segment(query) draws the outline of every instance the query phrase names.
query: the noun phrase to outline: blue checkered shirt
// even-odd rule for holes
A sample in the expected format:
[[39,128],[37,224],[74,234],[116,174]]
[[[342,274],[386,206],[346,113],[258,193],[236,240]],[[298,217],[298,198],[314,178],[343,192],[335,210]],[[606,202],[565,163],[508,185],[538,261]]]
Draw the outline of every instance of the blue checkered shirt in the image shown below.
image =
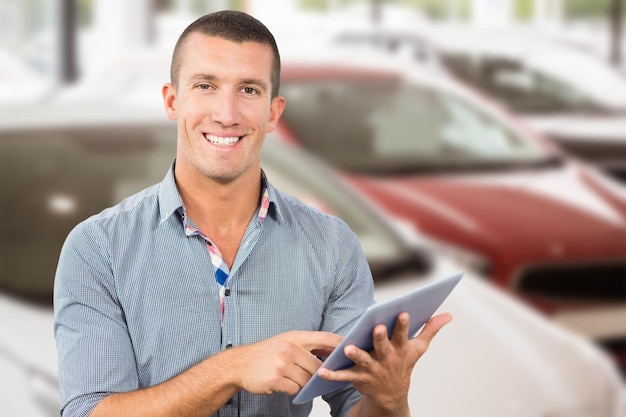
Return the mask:
[[[254,216],[248,226],[230,272],[225,308],[227,313],[221,326],[218,287],[205,241],[198,235],[186,236],[182,216],[183,208],[171,168],[163,181],[82,222],[69,235],[62,250],[56,275],[54,297],[55,322],[63,416],[87,416],[106,395],[153,386],[171,378],[230,345],[237,346],[256,342],[290,330],[320,330],[343,334],[373,301],[373,287],[370,271],[356,236],[343,221],[318,211],[277,190],[264,180],[269,191],[270,205],[265,222]],[[240,391],[214,415],[220,417],[233,416],[302,417],[310,414],[311,404],[292,405],[291,396],[279,393],[261,396]],[[350,386],[325,397],[334,416],[345,416],[362,396]]]

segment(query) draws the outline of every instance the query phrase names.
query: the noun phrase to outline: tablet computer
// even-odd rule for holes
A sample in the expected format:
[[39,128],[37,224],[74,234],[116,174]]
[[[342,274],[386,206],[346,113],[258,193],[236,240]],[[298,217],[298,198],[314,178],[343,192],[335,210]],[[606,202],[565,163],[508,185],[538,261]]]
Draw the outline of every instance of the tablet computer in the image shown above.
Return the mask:
[[[333,370],[346,369],[354,364],[344,353],[345,346],[353,345],[370,352],[373,348],[373,342],[372,333],[375,326],[379,324],[387,325],[388,337],[391,337],[397,316],[403,312],[409,312],[410,319],[409,337],[414,337],[417,333],[435,312],[462,278],[464,273],[460,272],[451,276],[389,300],[371,305],[357,321],[344,338],[323,363],[321,367]],[[345,381],[331,381],[320,378],[317,371],[292,400],[294,404],[302,404],[313,399],[318,396],[331,392],[350,384]]]

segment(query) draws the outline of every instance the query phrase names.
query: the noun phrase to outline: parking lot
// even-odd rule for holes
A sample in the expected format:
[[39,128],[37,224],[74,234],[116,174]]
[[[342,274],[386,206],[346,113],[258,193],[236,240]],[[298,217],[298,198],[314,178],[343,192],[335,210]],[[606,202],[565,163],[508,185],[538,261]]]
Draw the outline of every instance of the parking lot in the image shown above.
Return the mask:
[[[626,184],[623,180],[622,141],[621,119],[626,112],[626,91],[595,85],[594,94],[611,91],[612,111],[602,113],[599,100],[562,93],[586,108],[585,112],[519,112],[492,91],[482,89],[449,43],[444,56],[421,30],[412,32],[397,25],[369,31],[364,25],[338,25],[309,20],[275,28],[283,62],[281,94],[287,99],[287,108],[277,132],[266,139],[262,165],[270,181],[278,188],[327,213],[343,218],[359,237],[374,276],[377,299],[382,300],[463,270],[466,280],[442,307],[456,318],[414,372],[410,405],[430,416],[625,416],[626,408]],[[73,85],[58,87],[42,79],[19,100],[6,97],[0,104],[0,232],[0,325],[10,337],[0,338],[0,401],[9,416],[46,417],[59,414],[55,342],[52,333],[52,293],[56,263],[65,237],[78,222],[161,180],[175,157],[177,127],[165,117],[159,93],[161,84],[168,81],[169,49],[163,47],[122,51]],[[527,86],[531,79],[508,68],[506,75],[491,79]],[[316,402],[313,416],[329,415],[322,403]],[[296,25],[303,36],[295,41],[289,35]],[[33,87],[30,75],[23,84]]]

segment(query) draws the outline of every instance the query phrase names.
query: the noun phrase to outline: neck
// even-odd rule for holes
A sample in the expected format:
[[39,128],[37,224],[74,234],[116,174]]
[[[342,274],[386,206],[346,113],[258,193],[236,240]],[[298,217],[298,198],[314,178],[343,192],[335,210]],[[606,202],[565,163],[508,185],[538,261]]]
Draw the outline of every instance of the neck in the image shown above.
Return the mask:
[[205,177],[200,180],[192,181],[176,176],[177,185],[185,207],[186,213],[203,232],[208,236],[247,226],[252,216],[257,209],[259,204],[261,184],[261,174],[260,169],[245,174],[235,180],[226,183]]

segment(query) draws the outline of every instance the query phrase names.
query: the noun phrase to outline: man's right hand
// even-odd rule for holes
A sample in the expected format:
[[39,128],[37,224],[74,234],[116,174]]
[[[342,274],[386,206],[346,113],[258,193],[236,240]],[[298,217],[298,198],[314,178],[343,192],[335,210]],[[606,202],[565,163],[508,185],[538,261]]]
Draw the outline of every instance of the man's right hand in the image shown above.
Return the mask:
[[162,383],[148,388],[127,392],[112,394],[103,399],[93,411],[90,417],[130,416],[171,417],[198,417],[215,414],[237,391],[243,389],[255,394],[269,394],[275,392],[283,392],[291,395],[296,394],[321,365],[321,361],[315,355],[326,356],[341,342],[342,337],[331,333],[307,331],[291,331],[256,343],[228,349],[210,357],[175,377]]
[[256,394],[268,394],[276,392],[282,392],[292,395],[297,393],[300,389],[312,376],[323,363],[315,355],[326,356],[341,342],[342,337],[332,333],[315,331],[290,331],[256,343],[235,348],[223,352],[233,364],[237,371],[236,375],[238,388]]

